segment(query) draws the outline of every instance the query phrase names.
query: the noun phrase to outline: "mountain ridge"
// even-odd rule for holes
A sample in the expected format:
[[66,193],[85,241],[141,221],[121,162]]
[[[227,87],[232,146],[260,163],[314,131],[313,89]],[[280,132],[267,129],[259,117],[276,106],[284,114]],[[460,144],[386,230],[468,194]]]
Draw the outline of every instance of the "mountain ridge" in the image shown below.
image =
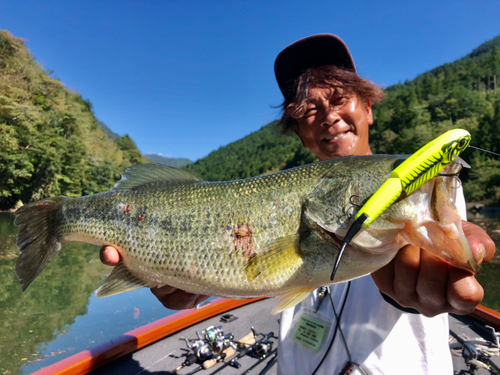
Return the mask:
[[[385,88],[386,97],[382,103],[373,106],[374,122],[370,131],[370,145],[373,153],[411,153],[447,130],[460,127],[472,133],[472,144],[480,145],[494,152],[500,153],[500,35],[479,46],[463,57],[420,74],[414,79]],[[228,180],[250,177],[300,165],[314,161],[314,155],[302,147],[297,137],[279,135],[274,122],[247,136],[214,151],[208,156],[182,168],[207,180]],[[477,151],[467,150],[463,155],[473,167],[470,171],[464,171],[461,175],[467,200],[472,201],[485,201],[500,202],[500,161]]]
[[51,196],[64,195],[72,197],[106,191],[112,186],[128,166],[146,161],[128,135],[120,137],[114,133],[95,117],[91,101],[82,98],[80,94],[65,87],[59,79],[51,77],[51,72],[47,72],[35,59],[22,40],[11,35],[8,31],[0,29],[0,210],[12,209],[18,202],[29,202]]
[[147,158],[152,162],[165,165],[174,167],[179,168],[187,165],[193,163],[193,161],[187,158],[176,158],[163,155],[154,153],[149,153],[144,156]]
[[[129,166],[156,158],[142,155],[129,135],[118,135],[96,118],[90,100],[82,98],[80,94],[67,89],[61,81],[50,76],[35,60],[21,40],[0,29],[0,209],[9,209],[19,201],[26,202],[54,195],[80,196],[107,190],[119,179],[122,172]],[[500,35],[482,44],[461,59],[440,66],[419,75],[415,79],[387,87],[385,100],[373,107],[375,121],[371,128],[370,144],[374,153],[411,153],[446,130],[459,127],[466,129],[472,134],[472,144],[500,153]],[[296,135],[279,135],[275,121],[246,136],[212,152],[207,156],[181,168],[207,180],[229,180],[256,176],[313,162],[317,158],[303,146]],[[467,198],[471,201],[500,201],[500,161],[475,151],[467,150],[463,155],[474,168],[461,174]]]

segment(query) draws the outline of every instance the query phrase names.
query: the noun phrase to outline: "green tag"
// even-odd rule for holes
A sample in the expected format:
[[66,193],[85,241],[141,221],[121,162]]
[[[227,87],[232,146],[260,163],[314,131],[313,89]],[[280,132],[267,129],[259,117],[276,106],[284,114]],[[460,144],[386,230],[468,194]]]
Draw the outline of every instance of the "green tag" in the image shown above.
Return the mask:
[[327,326],[323,323],[319,321],[308,316],[301,315],[299,320],[293,338],[293,340],[306,346],[314,350],[319,351]]

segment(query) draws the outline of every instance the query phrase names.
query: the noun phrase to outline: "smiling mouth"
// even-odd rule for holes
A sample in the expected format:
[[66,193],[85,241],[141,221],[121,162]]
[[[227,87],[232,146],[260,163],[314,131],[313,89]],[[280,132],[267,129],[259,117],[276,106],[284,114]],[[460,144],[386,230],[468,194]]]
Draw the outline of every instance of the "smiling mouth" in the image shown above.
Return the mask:
[[328,142],[336,140],[344,137],[347,133],[348,132],[342,132],[344,133],[340,133],[334,136],[327,137],[323,138],[323,141]]

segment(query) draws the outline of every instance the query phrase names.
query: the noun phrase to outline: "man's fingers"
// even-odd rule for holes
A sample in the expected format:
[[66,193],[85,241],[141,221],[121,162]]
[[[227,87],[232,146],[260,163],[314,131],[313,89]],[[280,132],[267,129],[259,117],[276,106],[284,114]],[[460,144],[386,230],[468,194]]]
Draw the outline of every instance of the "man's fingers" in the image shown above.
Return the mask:
[[120,253],[114,248],[110,246],[105,246],[101,248],[100,253],[100,258],[102,263],[108,265],[112,266],[116,266],[120,261]]
[[166,308],[174,310],[180,310],[192,308],[203,301],[207,299],[209,296],[195,294],[189,293],[179,289],[169,286],[165,286],[160,288],[152,288],[151,291]]
[[453,307],[455,313],[464,315],[472,312],[479,303],[480,303],[484,296],[484,291],[481,285],[477,281],[474,276],[469,274],[469,272],[458,269],[452,266],[448,266],[449,270],[448,290],[447,292],[449,304]]
[[[195,306],[208,298],[209,296],[194,294],[186,292],[170,286],[165,286],[161,288],[152,288],[151,291],[165,307],[174,310],[181,310],[195,307]],[[115,266],[119,263],[121,258],[118,250],[111,246],[103,246],[100,251],[100,258],[102,263],[111,266]]]
[[393,260],[387,264],[387,265],[376,271],[371,274],[372,277],[375,283],[382,293],[386,294],[386,295],[390,296],[394,295],[394,287],[393,283],[394,277],[394,260]]
[[394,290],[395,296],[400,304],[405,307],[414,307],[415,301],[418,300],[417,291],[417,281],[419,276],[420,262],[420,248],[411,245],[407,245],[399,251],[394,260],[395,266],[394,264],[395,271],[393,283],[394,283]]
[[483,263],[489,262],[493,257],[496,251],[496,247],[494,242],[482,228],[470,222],[462,221],[462,225],[464,233],[470,245],[474,259],[478,264]]
[[421,313],[427,316],[433,316],[436,312],[445,311],[449,308],[448,303],[447,288],[448,290],[448,265],[442,261],[433,254],[423,249],[420,252],[420,268],[416,287]]

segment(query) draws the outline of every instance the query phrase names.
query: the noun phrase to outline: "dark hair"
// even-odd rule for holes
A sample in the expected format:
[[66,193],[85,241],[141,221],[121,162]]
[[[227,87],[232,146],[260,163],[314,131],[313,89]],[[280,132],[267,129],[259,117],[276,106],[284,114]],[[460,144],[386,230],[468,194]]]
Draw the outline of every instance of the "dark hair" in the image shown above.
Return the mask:
[[328,65],[309,69],[296,79],[295,85],[296,89],[295,96],[290,100],[285,100],[281,107],[283,112],[281,118],[278,128],[282,134],[288,133],[294,125],[298,125],[298,121],[304,115],[306,108],[309,89],[314,88],[332,88],[336,89],[341,88],[345,96],[357,96],[363,100],[368,99],[375,103],[379,102],[384,98],[385,94],[381,88],[374,83],[358,76],[355,72],[337,67],[337,66]]

